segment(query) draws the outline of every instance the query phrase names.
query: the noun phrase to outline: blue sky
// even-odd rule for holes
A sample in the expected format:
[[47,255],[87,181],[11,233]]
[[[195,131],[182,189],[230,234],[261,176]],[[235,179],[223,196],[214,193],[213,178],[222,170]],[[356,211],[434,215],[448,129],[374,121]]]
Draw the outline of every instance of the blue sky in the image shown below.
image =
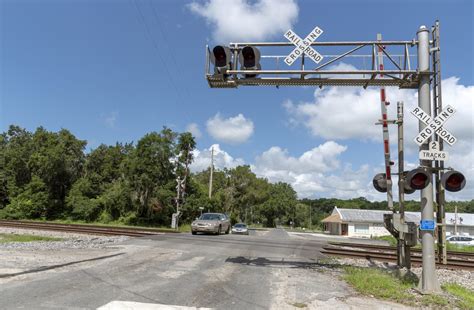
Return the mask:
[[[464,168],[469,184],[474,183],[472,139],[473,135],[473,5],[471,1],[281,1],[206,0],[171,1],[143,0],[23,1],[1,0],[0,130],[5,131],[11,123],[33,130],[41,125],[50,130],[69,129],[79,138],[88,140],[88,150],[102,144],[136,141],[146,133],[167,126],[178,132],[198,128],[198,150],[195,171],[207,166],[210,145],[215,145],[219,167],[249,163],[256,173],[273,181],[283,180],[293,184],[301,197],[357,197],[362,195],[372,199],[384,199],[370,188],[370,181],[374,173],[382,169],[383,159],[381,129],[371,125],[364,139],[365,123],[350,119],[343,131],[330,125],[331,115],[366,115],[367,124],[375,123],[379,112],[378,90],[337,89],[244,87],[237,89],[210,89],[204,77],[204,46],[242,39],[284,41],[283,33],[289,26],[303,37],[317,25],[325,31],[320,41],[355,40],[373,40],[378,32],[387,40],[411,40],[420,25],[431,26],[437,18],[441,21],[443,78],[447,80],[444,99],[459,111],[446,125],[461,140],[449,165]],[[394,103],[402,97],[409,105],[416,103],[415,93],[392,89],[387,90],[388,100]],[[415,146],[407,131],[409,166],[416,163]],[[458,199],[474,199],[473,186],[451,197]],[[351,107],[351,102],[340,103],[343,95],[360,103]],[[246,15],[230,23],[237,12]],[[414,118],[410,119],[412,129],[416,127]]]

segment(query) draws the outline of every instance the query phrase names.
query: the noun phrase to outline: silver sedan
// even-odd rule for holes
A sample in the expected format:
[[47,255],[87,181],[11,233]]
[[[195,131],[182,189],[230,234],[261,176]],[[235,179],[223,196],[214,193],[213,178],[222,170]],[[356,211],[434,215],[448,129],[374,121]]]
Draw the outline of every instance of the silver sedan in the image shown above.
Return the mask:
[[213,233],[218,235],[225,231],[227,235],[230,231],[231,226],[229,218],[225,214],[219,213],[203,213],[199,218],[192,222],[191,227],[191,231],[194,236],[197,232],[208,233]]
[[241,234],[248,235],[249,233],[247,225],[243,223],[236,223],[232,228],[232,234]]

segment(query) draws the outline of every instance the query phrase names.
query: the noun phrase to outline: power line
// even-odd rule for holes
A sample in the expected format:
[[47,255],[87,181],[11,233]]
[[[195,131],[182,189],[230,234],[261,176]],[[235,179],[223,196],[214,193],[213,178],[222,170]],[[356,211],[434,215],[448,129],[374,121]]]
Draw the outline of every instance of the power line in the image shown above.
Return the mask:
[[[161,34],[163,41],[162,41],[166,48],[168,52],[168,54],[171,58],[174,64],[175,68],[177,68],[180,74],[184,76],[183,72],[176,59],[168,43],[168,40],[165,32],[163,29],[164,27],[161,21],[154,5],[153,4],[153,0],[149,0],[150,5],[154,16]],[[190,97],[191,99],[190,93],[186,84],[184,84],[184,88],[189,99]]]
[[174,88],[177,95],[177,99],[182,102],[182,99],[179,91],[168,67],[166,63],[159,50],[158,46],[156,42],[153,38],[152,34],[148,25],[146,22],[145,17],[138,4],[138,0],[130,0],[133,1],[138,12],[140,17],[140,19],[146,30],[146,32],[150,41],[151,41],[154,48],[160,60],[161,61],[166,72],[169,77],[169,83],[170,81],[172,87]]

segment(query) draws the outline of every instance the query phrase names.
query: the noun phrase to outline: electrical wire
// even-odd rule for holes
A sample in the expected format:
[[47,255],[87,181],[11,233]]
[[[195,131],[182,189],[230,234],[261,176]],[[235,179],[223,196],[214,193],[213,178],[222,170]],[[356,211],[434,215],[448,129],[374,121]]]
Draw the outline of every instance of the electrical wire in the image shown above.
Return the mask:
[[170,71],[166,63],[166,62],[161,54],[157,44],[153,37],[144,15],[139,6],[138,1],[139,0],[132,0],[139,14],[140,20],[141,22],[144,26],[146,30],[147,35],[153,46],[160,60],[161,61],[166,72],[169,77],[169,81],[171,85],[174,89],[177,95],[177,99],[178,103],[183,103],[183,101],[178,88],[175,83]]
[[[184,76],[183,71],[177,61],[168,43],[169,42],[165,32],[163,29],[164,27],[161,21],[154,5],[153,4],[153,0],[149,0],[150,5],[161,35],[163,40],[162,41],[165,46],[168,53],[167,53],[171,58],[175,67],[182,76]],[[190,93],[188,87],[184,83],[184,88],[189,99],[190,97],[191,99]]]

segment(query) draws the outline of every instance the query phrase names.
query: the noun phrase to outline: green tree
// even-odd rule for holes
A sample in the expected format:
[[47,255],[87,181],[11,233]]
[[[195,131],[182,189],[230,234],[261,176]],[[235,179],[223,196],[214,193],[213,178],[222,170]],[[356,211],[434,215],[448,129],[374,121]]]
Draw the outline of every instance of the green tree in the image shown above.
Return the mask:
[[93,221],[97,219],[102,209],[101,200],[95,197],[95,192],[96,192],[92,183],[89,179],[85,178],[81,178],[75,182],[68,194],[66,198],[66,206],[68,210],[67,214],[71,214],[72,218],[78,220]]
[[87,141],[78,140],[68,131],[63,129],[56,133],[49,132],[40,126],[34,133],[32,139],[33,151],[28,161],[28,167],[31,174],[40,177],[48,188],[49,194],[52,202],[47,211],[47,217],[51,218],[60,214],[65,204],[65,199],[69,190],[76,180],[80,177],[85,159],[83,151]]
[[266,226],[271,227],[280,224],[289,224],[290,221],[294,221],[296,209],[295,208],[297,201],[296,193],[290,185],[286,183],[279,182],[271,185],[269,198],[261,205],[260,212]]
[[39,178],[33,175],[31,182],[26,185],[23,192],[13,198],[12,199],[10,204],[5,208],[4,212],[10,217],[18,219],[22,219],[24,218],[31,219],[44,218],[46,217],[50,201],[47,188],[44,182]]
[[164,194],[158,190],[175,179],[173,172],[175,166],[172,161],[175,153],[175,144],[174,140],[177,135],[169,129],[165,128],[159,133],[153,132],[146,135],[139,140],[136,147],[127,158],[124,164],[126,177],[129,181],[134,193],[134,202],[137,206],[136,213],[139,218],[150,219],[153,213],[153,206],[156,205],[156,199],[163,203]]

